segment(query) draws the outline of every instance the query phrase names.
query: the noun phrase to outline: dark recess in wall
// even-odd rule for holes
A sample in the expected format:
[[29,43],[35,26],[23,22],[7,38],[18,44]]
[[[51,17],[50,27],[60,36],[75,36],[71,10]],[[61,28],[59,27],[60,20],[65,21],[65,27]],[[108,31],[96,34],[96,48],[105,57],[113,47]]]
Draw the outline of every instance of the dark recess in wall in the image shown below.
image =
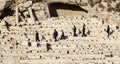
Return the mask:
[[2,11],[2,15],[1,13],[0,19],[4,19],[2,18],[9,16],[13,16],[13,15],[15,11],[10,9],[9,6],[8,8],[4,8]]
[[56,2],[58,3],[49,3],[48,5],[51,18],[52,17],[58,17],[57,9],[62,9],[76,11],[83,11],[87,13],[88,13],[88,11],[82,8],[81,7],[74,4],[67,4]]

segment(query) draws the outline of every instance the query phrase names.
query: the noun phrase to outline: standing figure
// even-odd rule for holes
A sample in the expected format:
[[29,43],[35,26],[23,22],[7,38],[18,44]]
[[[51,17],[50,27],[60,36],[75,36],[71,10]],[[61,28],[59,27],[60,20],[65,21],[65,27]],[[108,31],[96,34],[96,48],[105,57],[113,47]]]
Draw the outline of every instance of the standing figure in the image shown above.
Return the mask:
[[76,34],[76,26],[74,24],[73,30],[74,36],[78,36]]
[[56,30],[57,29],[54,29],[53,38],[55,39],[55,43],[57,41],[58,33]]
[[110,26],[108,24],[107,28],[107,32],[108,36],[109,39],[110,33]]
[[40,42],[39,38],[39,34],[37,30],[36,33],[36,38],[35,36],[36,42]]
[[61,38],[59,39],[65,39],[64,31],[62,30]]
[[86,36],[85,32],[86,28],[85,30],[86,25],[84,23],[82,31],[82,37],[85,37]]

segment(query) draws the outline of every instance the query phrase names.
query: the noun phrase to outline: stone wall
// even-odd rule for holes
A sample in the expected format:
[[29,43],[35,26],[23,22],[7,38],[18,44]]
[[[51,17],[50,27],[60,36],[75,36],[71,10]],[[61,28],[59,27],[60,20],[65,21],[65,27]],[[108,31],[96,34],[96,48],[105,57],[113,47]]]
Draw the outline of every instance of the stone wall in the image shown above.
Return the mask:
[[[18,17],[20,23],[21,22],[25,22],[25,23],[29,21],[30,20],[31,20],[29,16],[30,15],[28,10],[29,8],[30,7],[31,7],[33,16],[34,16],[35,22],[37,21],[39,22],[41,20],[45,20],[51,16],[49,12],[49,4],[56,3],[72,4],[76,5],[88,11],[87,15],[89,16],[98,15],[100,15],[97,13],[106,13],[104,14],[108,13],[106,14],[110,13],[114,13],[111,15],[115,16],[113,15],[118,14],[117,16],[119,16],[120,15],[119,12],[119,8],[120,10],[119,5],[120,1],[118,0],[91,0],[93,1],[89,0],[33,0],[35,1],[31,0],[19,0],[17,1],[18,5],[17,3],[19,9],[17,10],[19,10],[18,13],[19,19]],[[14,0],[1,0],[0,15],[2,21],[6,21],[13,25],[14,25],[16,24],[12,21],[8,20],[5,19],[8,18],[8,19],[11,18],[10,16],[11,16],[14,18],[14,22],[16,18],[15,16],[16,16],[15,12],[16,6]],[[2,12],[6,10],[6,8],[12,11],[8,11],[8,15],[3,15],[7,12]],[[11,5],[12,4],[14,5]]]

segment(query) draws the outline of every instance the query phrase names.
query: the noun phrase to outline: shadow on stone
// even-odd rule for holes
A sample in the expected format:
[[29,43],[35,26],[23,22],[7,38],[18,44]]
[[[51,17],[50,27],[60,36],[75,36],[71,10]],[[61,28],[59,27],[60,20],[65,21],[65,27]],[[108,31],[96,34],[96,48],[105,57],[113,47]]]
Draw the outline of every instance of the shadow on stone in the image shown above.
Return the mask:
[[59,9],[70,10],[75,11],[83,11],[87,13],[88,13],[88,11],[82,8],[81,7],[74,4],[67,4],[61,3],[57,2],[59,3],[49,3],[48,5],[51,18],[52,17],[58,17],[57,9]]

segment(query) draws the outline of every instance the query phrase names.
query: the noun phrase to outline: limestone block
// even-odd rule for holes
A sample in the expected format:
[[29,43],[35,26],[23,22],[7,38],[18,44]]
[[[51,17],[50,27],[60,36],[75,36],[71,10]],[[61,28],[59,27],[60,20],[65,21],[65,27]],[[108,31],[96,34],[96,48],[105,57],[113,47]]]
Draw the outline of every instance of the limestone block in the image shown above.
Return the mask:
[[33,2],[32,1],[29,1],[25,2],[23,6],[27,8],[31,6],[32,6]]
[[5,21],[3,19],[0,24],[1,25],[5,25]]
[[27,0],[17,0],[18,3],[23,3]]
[[18,6],[20,11],[25,11],[26,9],[26,7],[24,7],[24,3],[20,3]]
[[31,18],[27,18],[28,25],[29,24],[34,24],[34,23]]
[[14,23],[15,19],[15,17],[13,16],[8,16],[4,18],[4,21],[8,22],[10,25],[15,25],[15,21]]
[[3,64],[14,64],[14,60],[8,59],[10,60],[3,60]]
[[42,8],[41,7],[43,6],[39,5],[42,3],[35,3],[34,5],[33,3],[32,9],[37,10],[41,10]]
[[29,20],[31,24],[34,24],[35,22],[35,18],[33,14],[32,8],[30,6],[28,9],[30,17],[31,20]]

